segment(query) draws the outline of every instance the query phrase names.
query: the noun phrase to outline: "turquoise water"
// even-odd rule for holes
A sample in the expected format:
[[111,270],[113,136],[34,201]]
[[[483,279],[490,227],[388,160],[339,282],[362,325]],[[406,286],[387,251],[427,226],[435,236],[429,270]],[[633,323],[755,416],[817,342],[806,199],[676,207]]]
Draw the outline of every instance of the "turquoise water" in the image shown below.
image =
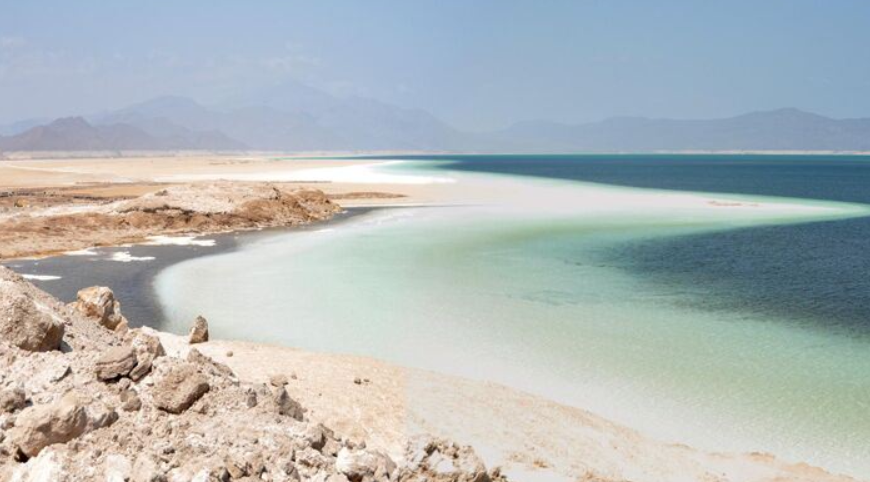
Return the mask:
[[278,234],[244,245],[239,251],[187,261],[164,270],[154,283],[171,328],[181,333],[195,314],[206,314],[216,337],[273,342],[315,350],[368,355],[402,364],[504,383],[587,409],[660,438],[713,450],[760,450],[858,475],[870,475],[870,346],[865,339],[801,324],[773,314],[741,309],[709,310],[685,300],[710,294],[703,286],[658,283],[656,277],[638,276],[601,253],[618,246],[824,220],[857,219],[870,213],[865,205],[741,195],[718,197],[732,203],[762,203],[769,208],[711,208],[694,194],[671,195],[663,192],[503,175],[461,173],[441,166],[415,164],[384,168],[402,173],[437,172],[491,194],[459,206],[387,209],[360,216],[337,228]]

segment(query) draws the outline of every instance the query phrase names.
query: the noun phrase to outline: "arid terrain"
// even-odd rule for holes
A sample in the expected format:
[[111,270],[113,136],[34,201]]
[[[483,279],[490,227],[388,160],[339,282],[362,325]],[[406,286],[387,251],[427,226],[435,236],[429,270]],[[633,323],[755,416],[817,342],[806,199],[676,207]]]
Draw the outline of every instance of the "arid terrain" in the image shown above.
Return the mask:
[[[108,289],[84,290],[75,304],[65,306],[6,269],[0,267],[0,330],[4,334],[0,343],[0,413],[0,481],[31,481],[130,480],[136,481],[281,480],[347,481],[352,480],[453,480],[482,481],[500,478],[496,473],[488,474],[472,450],[434,439],[415,439],[400,466],[384,453],[367,447],[364,439],[343,437],[306,416],[304,408],[287,394],[287,378],[273,375],[267,384],[242,382],[230,368],[192,349],[183,358],[167,355],[157,335],[146,329],[127,329],[118,304]],[[191,330],[190,344],[208,340],[205,321],[200,319],[199,331]]]
[[33,196],[33,204],[28,204],[29,196],[15,195],[9,197],[10,207],[5,215],[0,215],[0,258],[8,258],[48,254],[100,246],[144,241],[148,236],[197,233],[209,233],[293,225],[328,219],[341,209],[318,190],[293,188],[263,183],[224,183],[173,185],[134,198],[108,201],[92,197],[55,195]]
[[[84,290],[76,303],[64,305],[5,268],[0,269],[0,480],[130,480],[135,481],[276,480],[359,481],[363,480],[464,481],[509,480],[624,481],[850,481],[805,464],[784,462],[768,454],[715,454],[656,440],[575,407],[569,407],[491,383],[462,379],[352,356],[306,352],[288,347],[207,338],[200,326],[192,338],[142,328],[130,329],[109,289]],[[38,256],[96,246],[138,242],[157,235],[196,234],[305,224],[330,219],[345,203],[375,205],[437,202],[443,186],[365,183],[226,181],[221,176],[311,169],[313,165],[346,166],[352,161],[294,161],[277,163],[266,158],[246,160],[204,156],[194,158],[54,160],[0,162],[0,260],[23,256]]]
[[[101,198],[131,197],[158,190],[165,185],[187,182],[231,180],[268,180],[279,181],[283,178],[296,187],[320,189],[328,195],[339,195],[345,197],[352,193],[380,193],[375,196],[362,196],[365,200],[400,195],[412,197],[412,202],[432,201],[437,187],[418,185],[400,187],[380,182],[359,182],[349,183],[320,181],[310,176],[295,176],[315,169],[340,168],[358,164],[358,161],[327,158],[293,157],[265,154],[207,154],[201,153],[170,155],[165,153],[133,155],[123,157],[77,153],[78,157],[70,157],[75,153],[62,152],[40,155],[30,154],[21,158],[0,161],[0,192],[18,192],[25,196],[53,193]],[[378,201],[365,201],[367,206]]]
[[[311,182],[221,181],[222,177],[230,178],[252,172],[264,174],[329,166],[346,166],[348,161],[275,161],[270,156],[249,158],[194,156],[177,158],[167,157],[122,159],[102,158],[66,160],[9,161],[0,163],[0,259],[51,254],[97,246],[115,245],[143,241],[149,236],[176,234],[200,234],[296,225],[329,218],[340,210],[334,200],[346,205],[377,205],[406,198],[392,186],[374,185],[353,185]],[[205,180],[189,182],[201,177]]]

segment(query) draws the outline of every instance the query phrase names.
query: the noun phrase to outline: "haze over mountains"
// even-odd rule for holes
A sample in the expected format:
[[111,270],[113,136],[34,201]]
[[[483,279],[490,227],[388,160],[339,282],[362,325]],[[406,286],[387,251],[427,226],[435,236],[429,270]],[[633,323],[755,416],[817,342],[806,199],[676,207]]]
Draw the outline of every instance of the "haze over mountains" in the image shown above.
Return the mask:
[[54,121],[26,120],[0,128],[0,151],[101,150],[162,150],[375,151],[380,150],[411,151],[551,153],[668,151],[677,150],[870,150],[870,119],[833,119],[793,109],[756,112],[730,118],[707,120],[680,120],[637,118],[613,118],[598,122],[572,125],[545,121],[521,122],[501,131],[482,133],[463,132],[445,123],[423,110],[403,108],[361,97],[339,98],[299,83],[287,83],[280,86],[234,99],[218,107],[207,107],[185,97],[161,97],[103,114],[59,119]]

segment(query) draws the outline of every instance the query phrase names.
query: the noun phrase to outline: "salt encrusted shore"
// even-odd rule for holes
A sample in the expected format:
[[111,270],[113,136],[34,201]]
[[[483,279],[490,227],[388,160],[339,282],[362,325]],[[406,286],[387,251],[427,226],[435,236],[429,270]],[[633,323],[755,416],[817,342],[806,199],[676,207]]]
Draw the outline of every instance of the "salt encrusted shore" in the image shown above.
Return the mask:
[[[849,481],[805,464],[783,462],[768,454],[716,454],[658,441],[590,413],[500,386],[399,367],[367,358],[309,352],[262,344],[211,339],[191,346],[187,337],[129,327],[114,299],[102,289],[86,291],[77,305],[65,306],[6,269],[0,272],[0,379],[0,480],[312,480],[336,482],[346,480],[487,480],[508,476],[511,480],[678,481]],[[137,183],[68,186],[63,190],[70,198],[41,198],[39,194],[0,199],[0,257],[33,255],[138,241],[154,235],[188,235],[272,226],[291,226],[328,219],[341,209],[331,199],[363,197],[394,202],[393,196],[411,192],[414,201],[438,198],[431,193],[464,188],[455,185],[390,187],[249,182],[205,182],[167,185],[136,177]],[[36,177],[45,175],[82,182],[106,180],[59,162],[26,165]],[[218,168],[249,173],[247,160],[201,160],[196,166],[199,176]],[[187,175],[188,167],[162,162],[163,175]],[[139,166],[112,164],[121,172],[151,171],[153,166],[145,161]],[[707,210],[757,209],[753,206],[713,206],[703,198],[697,203]],[[256,169],[279,167],[255,159]],[[501,191],[488,191],[477,195],[498,197]],[[483,465],[503,470],[485,473]],[[452,442],[472,445],[477,452]]]
[[[656,441],[578,409],[563,406],[493,384],[470,381],[398,367],[365,358],[318,354],[260,344],[210,340],[205,319],[193,320],[190,336],[183,337],[130,326],[111,290],[100,286],[82,290],[76,303],[63,304],[4,267],[0,272],[0,481],[76,481],[97,480],[170,481],[253,480],[343,482],[352,481],[484,482],[494,480],[697,481],[849,481],[804,464],[787,464],[767,454],[712,454]],[[451,435],[476,448],[449,441]],[[503,467],[487,471],[485,466],[494,462]]]
[[342,209],[319,190],[290,187],[272,183],[219,182],[194,184],[171,185],[137,197],[106,202],[53,203],[45,206],[33,206],[26,196],[11,197],[10,206],[0,208],[0,259],[50,254],[102,246],[141,242],[150,237],[161,235],[201,234],[275,227],[287,227],[329,219]]
[[[0,481],[216,481],[241,480],[346,482],[351,481],[501,481],[498,471],[488,472],[472,449],[434,438],[414,438],[399,462],[382,452],[367,446],[364,439],[345,437],[306,416],[306,409],[288,394],[284,377],[271,377],[269,384],[241,381],[231,368],[191,348],[183,358],[167,354],[155,331],[129,328],[110,289],[96,287],[82,292],[76,303],[65,306],[6,268],[0,268],[0,401]],[[205,342],[208,336],[202,319],[190,336],[190,343]]]

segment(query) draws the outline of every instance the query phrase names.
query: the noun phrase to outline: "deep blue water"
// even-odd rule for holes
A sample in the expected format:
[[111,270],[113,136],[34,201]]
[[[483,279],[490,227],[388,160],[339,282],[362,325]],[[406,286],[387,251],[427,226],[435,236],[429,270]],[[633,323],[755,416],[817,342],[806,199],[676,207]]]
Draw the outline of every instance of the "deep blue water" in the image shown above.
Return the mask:
[[[603,262],[654,281],[669,292],[692,292],[683,302],[702,309],[735,311],[763,319],[770,315],[795,323],[870,338],[870,218],[791,225],[759,227],[719,232],[651,239],[610,246],[599,253]],[[578,180],[634,187],[805,198],[870,204],[870,156],[664,155],[578,155],[574,156],[441,156],[433,159],[456,161],[449,169]]]

